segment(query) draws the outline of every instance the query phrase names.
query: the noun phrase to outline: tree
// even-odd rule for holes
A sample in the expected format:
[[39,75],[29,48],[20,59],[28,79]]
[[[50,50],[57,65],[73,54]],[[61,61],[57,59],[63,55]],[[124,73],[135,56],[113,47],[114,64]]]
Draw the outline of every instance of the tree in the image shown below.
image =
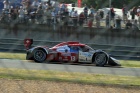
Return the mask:
[[[116,8],[122,8],[123,7],[123,3],[124,4],[128,5],[129,8],[132,8],[134,6],[139,6],[140,4],[140,0],[110,0],[113,2],[111,4]],[[97,9],[105,7],[109,7],[109,0],[82,0],[82,2],[83,6],[85,4],[89,5],[87,6],[93,5],[95,9],[96,8]],[[61,2],[64,1],[66,3],[77,3],[77,0],[57,0]]]

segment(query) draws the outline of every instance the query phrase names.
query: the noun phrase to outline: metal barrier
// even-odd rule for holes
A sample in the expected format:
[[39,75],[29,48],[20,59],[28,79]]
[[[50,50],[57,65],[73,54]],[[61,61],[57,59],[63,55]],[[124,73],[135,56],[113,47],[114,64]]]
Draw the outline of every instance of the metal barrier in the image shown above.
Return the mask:
[[[123,46],[119,45],[121,46],[117,45],[119,46],[115,45],[105,45],[99,44],[89,43],[85,43],[95,49],[101,49],[105,51],[111,55],[119,59],[127,59],[140,60],[140,47],[132,46]],[[26,50],[23,43],[23,40],[13,39],[0,39],[0,52],[9,52],[22,53],[26,53]],[[46,45],[50,47],[55,45],[61,42],[62,41],[47,41],[35,40],[33,44],[33,46],[41,45],[45,46],[43,45]]]

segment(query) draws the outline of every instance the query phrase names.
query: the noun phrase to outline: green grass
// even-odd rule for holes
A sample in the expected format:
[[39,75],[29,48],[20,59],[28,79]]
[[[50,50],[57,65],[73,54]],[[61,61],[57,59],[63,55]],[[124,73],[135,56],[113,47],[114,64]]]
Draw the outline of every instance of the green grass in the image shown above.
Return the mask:
[[[91,84],[108,85],[117,85],[134,86],[140,86],[140,77],[126,76],[119,76],[111,75],[95,74],[77,73],[64,72],[54,71],[37,70],[19,69],[0,68],[0,78],[14,79],[31,80],[43,80],[47,81],[64,82],[78,83],[83,84]],[[0,58],[14,59],[18,59],[25,60],[25,58],[26,54],[12,53],[0,53]],[[120,61],[123,67],[140,67],[140,62],[138,61],[131,61],[125,60],[127,61],[122,60]]]
[[83,84],[92,84],[109,85],[117,85],[134,86],[140,86],[140,77],[122,76],[107,75],[99,74],[92,74],[78,73],[64,72],[54,71],[38,70],[34,70],[14,69],[0,68],[0,78],[13,79],[30,80],[43,80],[47,81],[64,82],[78,83]]
[[140,61],[127,60],[120,60],[121,65],[125,67],[136,67],[140,68]]
[[[26,54],[22,53],[0,53],[0,58],[11,59],[16,59],[25,60],[25,58]],[[126,60],[120,60],[121,65],[124,67],[136,67],[140,68],[140,61]]]
[[16,59],[25,60],[25,58],[26,54],[24,53],[5,53],[1,52],[0,54],[0,58],[5,59]]

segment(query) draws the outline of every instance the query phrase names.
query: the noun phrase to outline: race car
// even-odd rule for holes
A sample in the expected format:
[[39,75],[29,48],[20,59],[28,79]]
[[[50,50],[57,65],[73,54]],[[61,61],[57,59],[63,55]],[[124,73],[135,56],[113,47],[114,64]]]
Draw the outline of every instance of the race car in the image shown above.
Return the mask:
[[95,64],[97,66],[103,66],[107,65],[116,66],[121,66],[118,60],[117,60],[109,55],[109,54],[102,50],[96,50],[87,45],[76,41],[72,41],[64,42],[58,44],[52,47],[42,46],[31,47],[32,43],[33,45],[33,40],[31,39],[25,39],[24,42],[25,48],[26,46],[27,52],[26,59],[29,60],[34,60],[34,61],[39,63],[46,62],[73,62],[84,63],[88,63]]

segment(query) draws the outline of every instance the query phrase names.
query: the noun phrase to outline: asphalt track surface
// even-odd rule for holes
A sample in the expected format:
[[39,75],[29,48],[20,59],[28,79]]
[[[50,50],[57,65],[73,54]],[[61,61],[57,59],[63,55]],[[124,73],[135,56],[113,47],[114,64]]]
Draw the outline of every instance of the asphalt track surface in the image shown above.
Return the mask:
[[36,63],[23,60],[19,60],[5,59],[0,59],[0,68],[17,68],[21,69],[34,70],[49,70],[60,71],[75,72],[87,73],[96,74],[106,74],[126,76],[131,76],[140,77],[140,68],[131,68],[115,67],[99,67],[88,65],[77,65],[65,64],[67,63],[63,64],[59,64],[45,63]]

